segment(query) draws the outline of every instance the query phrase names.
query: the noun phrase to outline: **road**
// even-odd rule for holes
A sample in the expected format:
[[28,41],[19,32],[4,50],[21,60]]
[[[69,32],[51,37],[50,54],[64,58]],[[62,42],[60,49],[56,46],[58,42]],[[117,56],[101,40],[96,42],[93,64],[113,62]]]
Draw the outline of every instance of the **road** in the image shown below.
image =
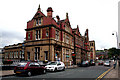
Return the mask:
[[97,66],[83,67],[79,67],[72,69],[67,69],[64,71],[52,72],[48,72],[45,74],[38,75],[34,75],[30,77],[22,76],[14,76],[16,75],[11,76],[3,77],[3,80],[8,78],[12,78],[10,79],[15,78],[24,79],[22,80],[27,79],[31,78],[29,79],[33,78],[31,79],[35,78],[33,79],[40,78],[44,80],[52,78],[56,79],[65,78],[70,78],[68,79],[73,78],[77,78],[75,79],[80,78],[85,78],[89,79],[87,78],[95,79],[100,75],[106,71],[110,68],[112,67],[108,67],[101,65],[103,66],[99,66],[95,65]]

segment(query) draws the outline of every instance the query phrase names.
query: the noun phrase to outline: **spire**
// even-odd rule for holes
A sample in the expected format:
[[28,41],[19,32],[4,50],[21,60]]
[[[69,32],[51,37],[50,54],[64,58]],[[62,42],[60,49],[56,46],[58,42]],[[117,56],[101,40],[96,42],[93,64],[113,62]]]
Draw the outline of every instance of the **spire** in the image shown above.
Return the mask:
[[41,11],[40,5],[39,3],[38,11]]

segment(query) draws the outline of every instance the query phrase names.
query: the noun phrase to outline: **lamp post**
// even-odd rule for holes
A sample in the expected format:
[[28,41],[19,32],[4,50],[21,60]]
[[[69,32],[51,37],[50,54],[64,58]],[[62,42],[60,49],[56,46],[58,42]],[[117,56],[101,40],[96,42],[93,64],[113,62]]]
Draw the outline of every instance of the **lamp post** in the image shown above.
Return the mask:
[[117,49],[118,47],[118,36],[116,30],[115,32],[116,34],[113,33],[111,34],[116,36],[117,44]]

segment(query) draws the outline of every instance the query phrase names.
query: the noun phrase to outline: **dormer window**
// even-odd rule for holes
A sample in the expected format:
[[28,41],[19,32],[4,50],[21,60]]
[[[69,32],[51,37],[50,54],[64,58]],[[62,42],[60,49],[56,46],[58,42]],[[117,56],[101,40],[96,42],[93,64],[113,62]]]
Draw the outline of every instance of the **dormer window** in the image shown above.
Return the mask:
[[36,26],[41,25],[41,17],[40,19],[36,19]]
[[39,25],[41,25],[41,19],[39,19]]
[[38,19],[36,19],[36,27],[38,24]]

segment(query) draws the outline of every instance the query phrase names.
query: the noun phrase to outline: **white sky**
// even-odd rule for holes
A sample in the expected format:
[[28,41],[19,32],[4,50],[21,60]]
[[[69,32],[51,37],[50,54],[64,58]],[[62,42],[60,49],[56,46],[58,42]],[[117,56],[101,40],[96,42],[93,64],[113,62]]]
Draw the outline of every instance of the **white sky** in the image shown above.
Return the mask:
[[56,17],[56,15],[59,15],[60,19],[65,19],[66,15],[66,12],[68,12],[69,18],[71,25],[72,28],[76,28],[78,24],[79,26],[79,28],[82,35],[84,35],[84,33],[87,27],[89,30],[89,40],[95,40],[96,44],[96,49],[101,49],[115,47],[117,46],[116,36],[114,35],[113,37],[112,33],[118,32],[118,1],[120,1],[120,0],[1,0],[0,3],[0,37],[1,43],[0,47],[2,47],[6,46],[23,42],[24,39],[26,34],[24,29],[26,29],[27,23],[27,21],[31,20],[38,8],[39,3],[41,8],[41,9],[44,14],[46,15],[47,13],[46,11],[48,7],[52,7],[53,11],[53,17]]

